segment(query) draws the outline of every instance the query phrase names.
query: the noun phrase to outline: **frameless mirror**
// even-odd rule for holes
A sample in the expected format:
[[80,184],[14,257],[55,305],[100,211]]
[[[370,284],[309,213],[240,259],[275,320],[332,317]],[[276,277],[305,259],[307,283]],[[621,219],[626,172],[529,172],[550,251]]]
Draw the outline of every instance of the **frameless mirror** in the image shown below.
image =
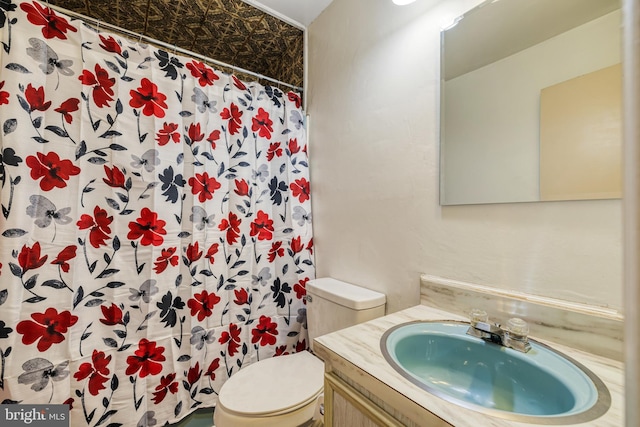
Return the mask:
[[442,48],[440,152],[440,203],[446,205],[620,198],[621,194],[621,6],[619,0],[488,0],[464,15],[442,33]]

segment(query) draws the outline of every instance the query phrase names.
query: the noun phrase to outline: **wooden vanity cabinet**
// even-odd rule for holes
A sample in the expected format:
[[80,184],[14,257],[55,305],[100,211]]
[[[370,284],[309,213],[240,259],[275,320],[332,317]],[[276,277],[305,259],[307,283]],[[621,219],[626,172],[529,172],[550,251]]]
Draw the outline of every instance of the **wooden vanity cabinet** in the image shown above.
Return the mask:
[[[324,427],[399,427],[403,426],[412,427],[451,427],[453,426],[406,397],[399,393],[361,369],[327,349],[322,347],[318,352],[325,362],[324,397]],[[316,348],[321,347],[316,344]]]

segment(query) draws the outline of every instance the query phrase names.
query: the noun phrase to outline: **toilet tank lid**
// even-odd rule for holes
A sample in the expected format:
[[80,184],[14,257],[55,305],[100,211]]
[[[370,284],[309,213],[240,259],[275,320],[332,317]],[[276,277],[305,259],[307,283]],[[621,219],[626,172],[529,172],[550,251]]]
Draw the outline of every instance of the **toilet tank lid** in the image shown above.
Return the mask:
[[362,310],[377,307],[385,304],[386,298],[384,294],[365,288],[351,284],[332,278],[317,278],[309,281],[306,286],[307,293],[323,298],[349,308],[357,310]]

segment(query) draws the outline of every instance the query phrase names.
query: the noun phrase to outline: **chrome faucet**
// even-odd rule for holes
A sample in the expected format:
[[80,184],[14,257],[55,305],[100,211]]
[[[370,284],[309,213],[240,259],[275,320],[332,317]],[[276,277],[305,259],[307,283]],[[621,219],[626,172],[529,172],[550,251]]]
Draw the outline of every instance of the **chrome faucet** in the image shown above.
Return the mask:
[[486,311],[478,309],[473,309],[470,314],[470,320],[471,326],[467,329],[467,334],[472,336],[526,353],[532,348],[528,340],[528,335],[529,331],[528,324],[523,320],[519,318],[513,318],[508,320],[506,327],[502,327],[500,324],[489,321]]

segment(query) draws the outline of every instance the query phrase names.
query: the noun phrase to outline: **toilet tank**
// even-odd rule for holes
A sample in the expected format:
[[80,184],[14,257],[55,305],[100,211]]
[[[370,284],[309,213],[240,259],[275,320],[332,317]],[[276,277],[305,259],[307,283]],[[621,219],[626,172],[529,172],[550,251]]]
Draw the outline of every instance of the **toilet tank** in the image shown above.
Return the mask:
[[307,321],[310,347],[313,348],[313,339],[322,335],[364,322],[384,315],[386,299],[384,294],[331,278],[320,278],[309,281],[306,286],[307,296]]

